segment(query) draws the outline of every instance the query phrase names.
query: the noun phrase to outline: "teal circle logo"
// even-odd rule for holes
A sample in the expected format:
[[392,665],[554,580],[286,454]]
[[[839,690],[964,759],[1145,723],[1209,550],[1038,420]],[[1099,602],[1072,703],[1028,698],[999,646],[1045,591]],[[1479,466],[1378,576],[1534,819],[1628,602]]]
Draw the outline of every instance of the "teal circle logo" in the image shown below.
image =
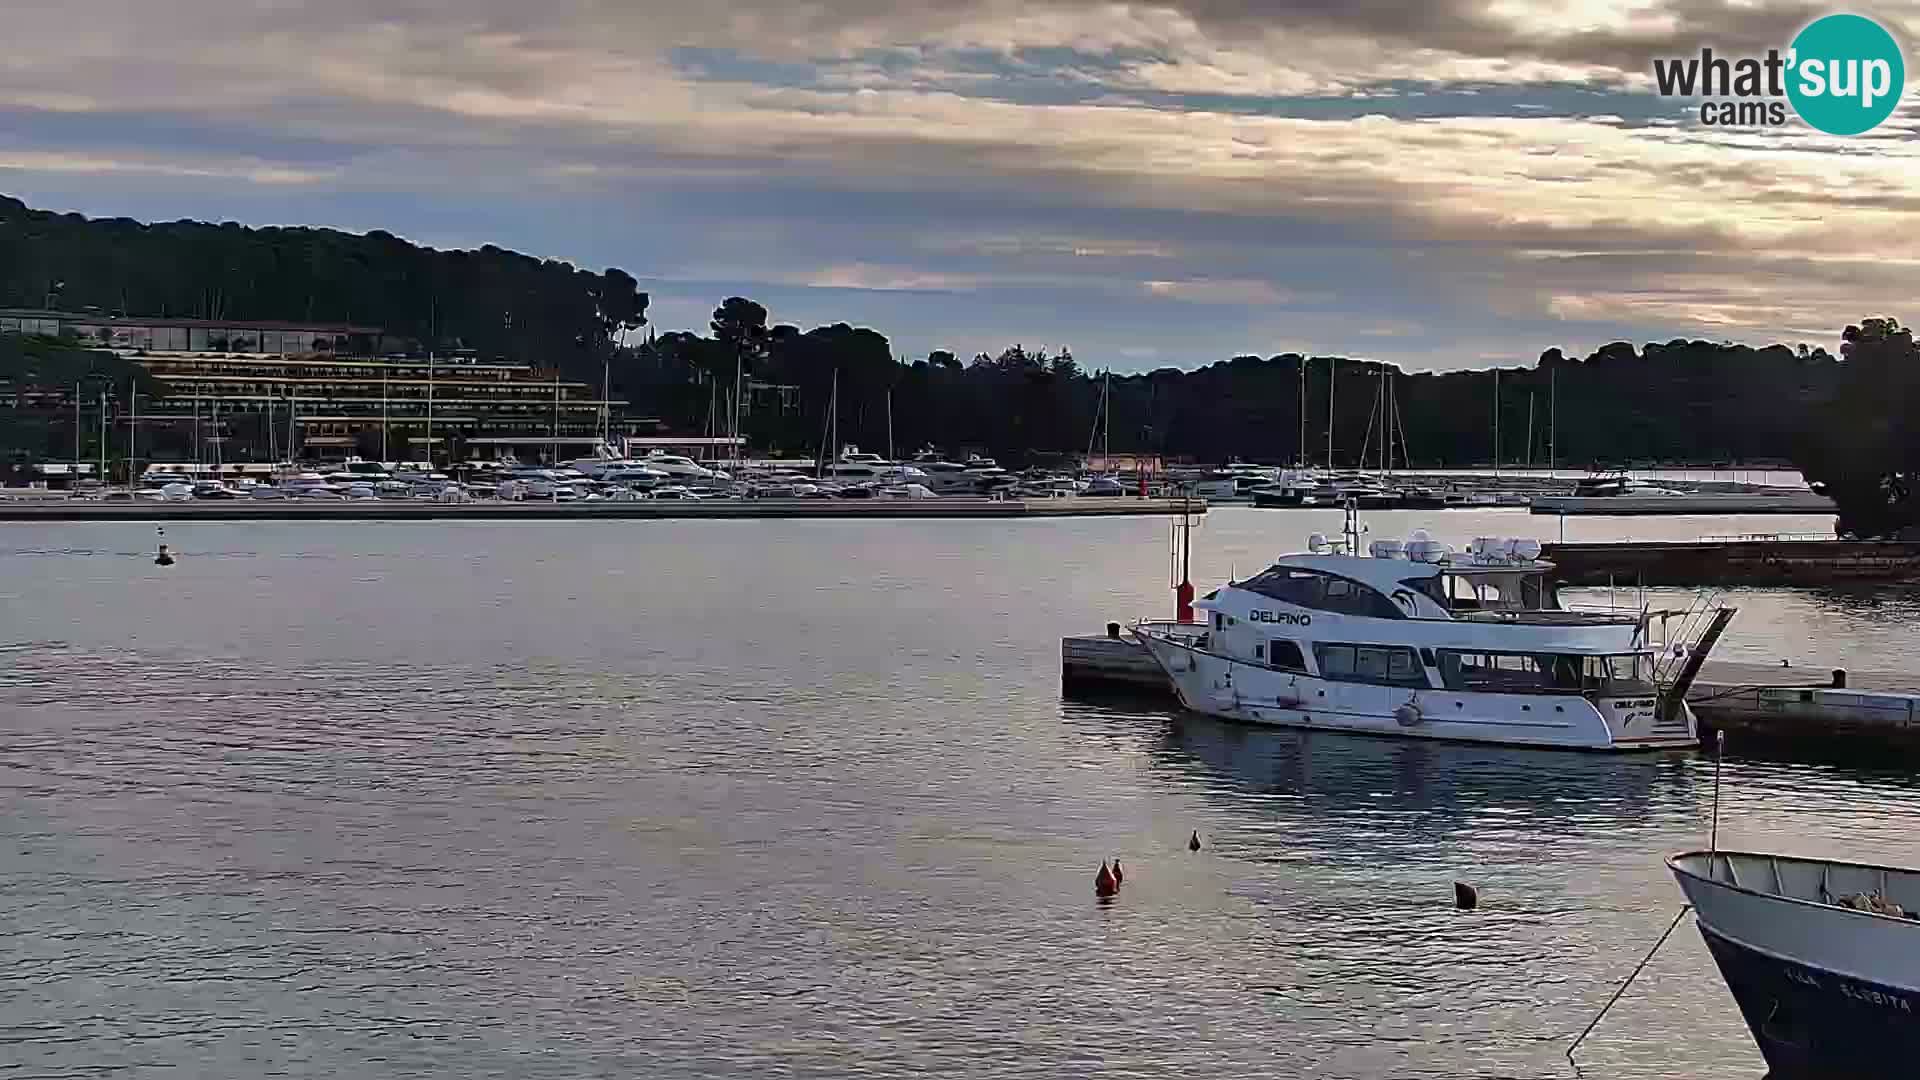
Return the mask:
[[1788,96],[1796,112],[1811,126],[1830,135],[1850,136],[1869,131],[1890,116],[1900,98],[1905,82],[1904,60],[1897,42],[1887,30],[1868,18],[1851,14],[1832,14],[1809,23],[1793,40],[1789,54]]

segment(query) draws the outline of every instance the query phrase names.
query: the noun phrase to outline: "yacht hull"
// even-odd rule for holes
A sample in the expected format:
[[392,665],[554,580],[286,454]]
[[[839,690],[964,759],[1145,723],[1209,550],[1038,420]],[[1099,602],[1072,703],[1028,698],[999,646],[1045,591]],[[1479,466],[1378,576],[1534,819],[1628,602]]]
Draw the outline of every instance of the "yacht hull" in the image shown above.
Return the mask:
[[[1705,878],[1684,868],[1704,857],[1695,854],[1669,861],[1697,915],[1699,929],[1775,1080],[1875,1080],[1914,1076],[1914,1063],[1920,1056],[1920,927],[1912,922],[1774,896]],[[1749,867],[1741,875],[1758,872],[1758,857],[1738,856]]]
[[1700,931],[1775,1080],[1830,1080],[1911,1077],[1920,1053],[1920,992],[1848,977],[1820,967],[1775,956],[1714,933],[1703,925]]
[[1577,695],[1512,695],[1409,688],[1338,681],[1258,666],[1207,652],[1193,639],[1136,631],[1136,635],[1166,674],[1184,708],[1230,721],[1285,727],[1461,742],[1614,752],[1694,748],[1698,745],[1691,712],[1682,704],[1681,715],[1663,723],[1647,701],[1631,702],[1634,712],[1603,713],[1603,706]]

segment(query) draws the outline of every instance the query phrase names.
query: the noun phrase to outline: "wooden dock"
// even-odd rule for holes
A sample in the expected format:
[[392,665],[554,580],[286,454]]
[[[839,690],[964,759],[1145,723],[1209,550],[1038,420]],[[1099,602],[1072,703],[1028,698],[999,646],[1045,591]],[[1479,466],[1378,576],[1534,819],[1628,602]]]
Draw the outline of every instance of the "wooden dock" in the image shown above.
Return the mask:
[[445,503],[421,500],[239,500],[163,502],[144,501],[0,500],[0,522],[97,521],[187,521],[210,522],[287,521],[569,520],[797,518],[846,520],[976,518],[992,519],[1015,518],[1205,514],[1205,499],[1115,498],[1074,497],[1039,499],[941,498],[919,499],[738,499],[606,501],[602,502],[492,501]]
[[[1728,731],[1729,737],[1781,743],[1822,743],[1834,748],[1886,747],[1911,752],[1920,750],[1920,678],[1886,673],[1861,673],[1709,661],[1686,697],[1704,729]],[[1164,674],[1140,644],[1115,625],[1116,634],[1074,635],[1062,639],[1062,681],[1065,688],[1102,688],[1132,692],[1156,699],[1172,700],[1172,691]]]

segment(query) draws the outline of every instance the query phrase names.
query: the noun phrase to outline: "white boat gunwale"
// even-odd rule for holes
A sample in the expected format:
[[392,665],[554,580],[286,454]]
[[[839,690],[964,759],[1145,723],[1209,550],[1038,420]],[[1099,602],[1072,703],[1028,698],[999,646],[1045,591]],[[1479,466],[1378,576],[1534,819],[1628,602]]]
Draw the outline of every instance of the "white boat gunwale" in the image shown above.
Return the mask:
[[[1713,875],[1714,860],[1736,857],[1818,866],[1827,871],[1835,867],[1879,873],[1883,875],[1897,874],[1907,878],[1920,879],[1920,873],[1913,869],[1849,860],[1829,859],[1732,849],[1694,849],[1673,854],[1665,860],[1670,871],[1680,877],[1712,887],[1762,899],[1908,926],[1920,925],[1919,921],[1851,907],[1837,903],[1799,897],[1784,892],[1759,889],[1731,880],[1721,880]],[[1706,860],[1707,873],[1703,874],[1684,864],[1689,859]],[[1740,943],[1757,949],[1751,942]]]

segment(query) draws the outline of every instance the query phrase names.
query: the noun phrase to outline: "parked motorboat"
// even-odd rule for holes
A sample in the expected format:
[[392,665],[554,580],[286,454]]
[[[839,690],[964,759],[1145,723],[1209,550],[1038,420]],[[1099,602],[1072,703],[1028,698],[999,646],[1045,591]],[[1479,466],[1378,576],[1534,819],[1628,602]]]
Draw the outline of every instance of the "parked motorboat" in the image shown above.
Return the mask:
[[1754,852],[1692,851],[1671,857],[1667,862],[1694,911],[1700,931],[1775,1080],[1891,1080],[1913,1076],[1920,1053],[1920,897],[1920,870]]
[[1194,605],[1208,625],[1200,638],[1146,622],[1133,630],[1169,677],[1182,704],[1195,711],[1243,722],[1426,738],[1601,750],[1644,750],[1696,745],[1695,719],[1683,696],[1735,609],[1708,600],[1683,619],[1679,654],[1648,641],[1649,613],[1638,610],[1572,610],[1561,605],[1538,541],[1481,539],[1459,554],[1418,531],[1407,542],[1376,540],[1365,556],[1357,552],[1360,531],[1350,510],[1346,540],[1312,537],[1307,552],[1285,556],[1246,581],[1231,581]]

